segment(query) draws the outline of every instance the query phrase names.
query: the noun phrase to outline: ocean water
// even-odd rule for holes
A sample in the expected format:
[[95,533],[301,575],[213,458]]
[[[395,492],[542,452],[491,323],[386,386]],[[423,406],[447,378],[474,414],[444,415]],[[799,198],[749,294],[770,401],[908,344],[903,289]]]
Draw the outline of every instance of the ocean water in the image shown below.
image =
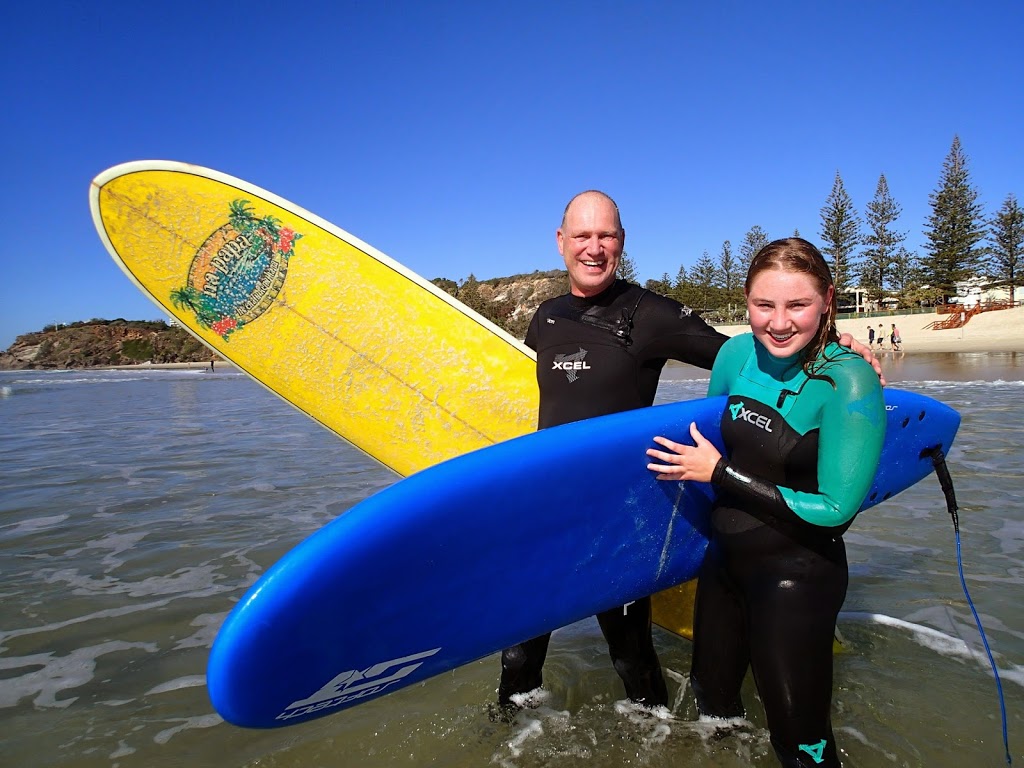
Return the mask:
[[[697,719],[685,686],[690,644],[656,629],[656,640],[674,700],[671,712],[659,718],[627,706],[595,621],[582,621],[555,633],[545,672],[548,691],[540,705],[507,724],[489,719],[499,663],[496,655],[327,718],[274,732],[245,730],[226,724],[211,709],[203,682],[206,658],[217,629],[234,603],[268,566],[310,533],[397,478],[236,371],[155,371],[0,372],[0,764],[15,766],[509,766],[776,766],[753,684],[746,682],[747,720],[728,730]],[[933,477],[859,517],[847,535],[852,583],[839,627],[846,645],[835,661],[834,720],[845,766],[992,766],[1005,763],[996,685],[958,575],[954,530],[937,482]],[[890,355],[884,361],[890,385],[914,390],[951,404],[963,414],[963,426],[948,459],[957,494],[964,573],[1001,675],[1013,759],[1024,759],[1024,613],[1019,606],[1024,570],[1024,454],[1018,436],[1024,413],[1024,354]],[[704,372],[673,365],[665,373],[660,400],[703,396]]]

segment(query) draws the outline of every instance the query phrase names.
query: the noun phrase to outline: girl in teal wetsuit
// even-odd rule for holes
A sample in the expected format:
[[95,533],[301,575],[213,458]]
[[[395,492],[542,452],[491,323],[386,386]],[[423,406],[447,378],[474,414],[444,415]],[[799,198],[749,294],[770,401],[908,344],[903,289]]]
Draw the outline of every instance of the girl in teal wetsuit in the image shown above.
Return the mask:
[[719,492],[711,519],[711,544],[698,581],[691,680],[701,714],[717,717],[743,716],[740,687],[749,665],[764,705],[773,747],[784,766],[840,766],[831,725],[832,643],[837,616],[846,595],[848,572],[843,536],[874,481],[884,437],[885,408],[878,376],[865,361],[837,346],[836,299],[829,268],[814,245],[795,237],[765,245],[750,265],[745,287],[752,332],[735,337],[724,344],[712,371],[708,396],[729,395],[722,421],[725,458],[691,425],[692,448],[661,437],[654,438],[665,450],[649,450],[658,479],[711,481]]

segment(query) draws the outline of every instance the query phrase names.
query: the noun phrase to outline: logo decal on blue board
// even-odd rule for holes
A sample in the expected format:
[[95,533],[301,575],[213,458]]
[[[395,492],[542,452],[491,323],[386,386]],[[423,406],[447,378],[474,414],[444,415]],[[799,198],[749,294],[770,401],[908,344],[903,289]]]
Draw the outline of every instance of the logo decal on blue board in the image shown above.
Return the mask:
[[292,702],[275,720],[285,720],[306,716],[328,709],[340,706],[348,702],[377,695],[393,684],[406,677],[421,666],[423,660],[439,652],[441,647],[374,664],[363,670],[348,670],[337,675],[309,697]]

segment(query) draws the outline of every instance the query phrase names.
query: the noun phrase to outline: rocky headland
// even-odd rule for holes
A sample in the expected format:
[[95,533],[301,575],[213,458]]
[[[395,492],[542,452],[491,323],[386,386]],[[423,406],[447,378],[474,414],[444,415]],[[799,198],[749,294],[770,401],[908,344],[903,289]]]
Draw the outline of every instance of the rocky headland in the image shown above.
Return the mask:
[[[41,369],[67,369],[97,367],[118,367],[141,364],[159,365],[189,363],[209,363],[213,353],[181,327],[164,321],[143,321],[94,319],[60,326],[49,326],[40,331],[20,335],[6,351],[0,352],[0,370]],[[556,271],[478,281],[473,276],[459,284],[451,280],[437,279],[434,283],[516,337],[524,337],[531,316],[542,301],[565,292],[568,286],[566,271]]]

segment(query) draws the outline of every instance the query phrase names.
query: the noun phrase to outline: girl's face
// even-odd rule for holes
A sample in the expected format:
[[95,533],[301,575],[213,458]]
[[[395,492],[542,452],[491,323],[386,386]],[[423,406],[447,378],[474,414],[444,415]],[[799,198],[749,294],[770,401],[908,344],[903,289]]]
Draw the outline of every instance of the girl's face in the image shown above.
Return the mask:
[[833,290],[830,285],[825,295],[821,294],[814,279],[806,273],[787,271],[783,269],[768,269],[761,272],[754,278],[746,295],[751,328],[754,335],[773,356],[784,358],[798,353],[814,339],[831,303]]

